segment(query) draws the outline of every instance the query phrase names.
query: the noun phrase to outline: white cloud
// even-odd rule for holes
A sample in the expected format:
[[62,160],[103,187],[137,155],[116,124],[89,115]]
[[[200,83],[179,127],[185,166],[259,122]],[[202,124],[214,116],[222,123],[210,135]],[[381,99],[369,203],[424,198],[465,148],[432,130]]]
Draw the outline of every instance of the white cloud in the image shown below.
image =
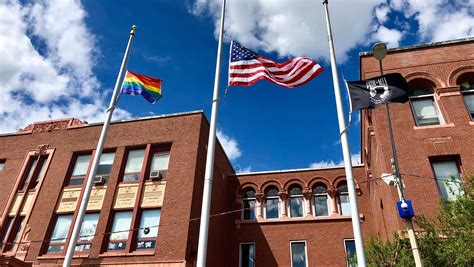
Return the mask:
[[390,10],[390,8],[386,5],[382,5],[375,8],[375,14],[378,22],[382,24],[386,22],[388,18],[388,16],[387,16]]
[[[22,4],[18,1],[11,0],[0,2],[0,82],[2,86],[2,93],[0,97],[0,132],[13,132],[31,122],[66,117],[75,117],[92,121],[101,120],[105,109],[105,94],[111,91],[102,89],[93,72],[94,59],[97,54],[94,35],[90,32],[85,23],[86,13],[79,1],[67,0],[38,1],[33,4]],[[125,118],[131,116],[128,112],[118,109],[115,114],[115,118]]]
[[459,0],[455,1],[435,0],[428,1],[422,0],[398,0],[392,2],[392,8],[401,12],[408,18],[413,18],[418,22],[419,28],[418,36],[424,41],[430,42],[447,40],[472,36],[474,35],[474,6],[474,1],[470,0]]
[[[310,164],[309,168],[326,168],[331,167],[344,166],[344,160],[338,161],[340,162],[335,162],[331,160],[330,161],[322,160],[323,161],[315,162]],[[351,158],[352,164],[360,164],[361,162],[361,156],[360,151],[359,153],[353,154],[351,154]]]
[[232,138],[223,132],[222,130],[218,129],[217,132],[217,137],[223,147],[224,150],[229,159],[232,161],[240,157],[242,153],[241,152],[238,143],[236,139]]
[[[227,1],[225,29],[226,37],[238,40],[244,45],[254,49],[259,49],[269,52],[276,52],[281,56],[309,56],[315,59],[321,58],[328,59],[329,55],[324,9],[322,3],[309,0],[239,0],[239,1]],[[337,54],[340,62],[346,60],[346,53],[357,44],[365,42],[365,35],[371,30],[372,16],[372,10],[382,2],[381,0],[349,1],[333,0],[329,5]],[[192,8],[191,13],[198,15],[211,15],[215,21],[216,34],[219,23],[220,9],[221,0],[197,0]]]
[[[409,24],[418,24],[418,32],[413,33],[422,42],[440,41],[473,36],[474,32],[474,0],[457,0],[453,1],[439,0],[375,0],[353,1],[333,0],[329,5],[337,55],[340,62],[344,62],[349,51],[358,45],[372,45],[367,42],[384,41],[392,47],[398,46],[409,28],[416,29]],[[281,56],[307,56],[317,59],[329,59],[326,28],[323,7],[320,2],[309,0],[240,0],[227,2],[225,29],[226,40],[236,39],[249,48],[261,50],[268,52],[276,52]],[[216,36],[218,31],[221,0],[196,0],[190,11],[195,15],[204,16],[210,16],[214,19]],[[387,25],[391,14],[395,10],[405,14],[405,21],[400,21],[396,17],[392,25]]]
[[394,29],[389,29],[384,26],[380,26],[377,30],[373,35],[374,42],[375,41],[381,41],[387,43],[387,46],[391,48],[396,47],[398,47],[403,35],[401,31]]

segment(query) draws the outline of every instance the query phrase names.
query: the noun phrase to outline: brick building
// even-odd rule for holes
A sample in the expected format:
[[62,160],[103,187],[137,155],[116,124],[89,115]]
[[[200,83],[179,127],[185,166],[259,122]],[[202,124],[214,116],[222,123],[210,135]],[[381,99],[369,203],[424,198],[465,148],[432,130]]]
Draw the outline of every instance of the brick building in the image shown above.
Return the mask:
[[[106,142],[73,261],[75,265],[195,266],[209,123],[201,111],[112,122]],[[236,174],[220,145],[217,145],[216,154],[207,266],[346,266],[346,254],[353,255],[354,247],[350,212],[343,168],[301,169]],[[77,213],[84,183],[102,124],[89,124],[73,118],[33,123],[15,133],[0,136],[0,236],[3,244],[0,248],[0,264],[23,265],[56,265],[62,262],[72,229],[70,225]],[[440,198],[452,198],[456,195],[446,190],[447,184],[442,178],[449,174],[460,178],[474,172],[474,153],[471,148],[474,107],[474,38],[455,41],[395,49],[390,50],[384,61],[384,72],[401,72],[414,92],[408,103],[390,105],[401,172],[405,180],[407,198],[412,200],[418,214],[434,215]],[[362,156],[364,164],[354,166],[358,203],[364,236],[388,237],[391,231],[404,229],[404,225],[397,215],[394,204],[398,197],[395,190],[378,179],[382,173],[390,172],[390,151],[384,108],[362,113]],[[378,64],[368,52],[360,55],[361,79],[378,76]]]

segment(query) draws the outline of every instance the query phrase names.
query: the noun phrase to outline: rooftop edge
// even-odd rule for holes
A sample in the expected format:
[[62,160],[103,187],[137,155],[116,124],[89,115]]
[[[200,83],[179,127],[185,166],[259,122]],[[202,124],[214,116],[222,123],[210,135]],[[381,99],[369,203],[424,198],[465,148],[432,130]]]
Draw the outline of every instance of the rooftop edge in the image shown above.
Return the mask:
[[[386,51],[390,52],[404,51],[406,50],[419,49],[437,46],[441,46],[446,45],[455,44],[474,41],[474,37],[467,37],[465,38],[464,38],[453,40],[435,42],[423,44],[419,44],[408,46],[404,46],[395,48],[391,48]],[[372,51],[364,51],[366,52],[361,52],[359,53],[359,57],[372,55]]]

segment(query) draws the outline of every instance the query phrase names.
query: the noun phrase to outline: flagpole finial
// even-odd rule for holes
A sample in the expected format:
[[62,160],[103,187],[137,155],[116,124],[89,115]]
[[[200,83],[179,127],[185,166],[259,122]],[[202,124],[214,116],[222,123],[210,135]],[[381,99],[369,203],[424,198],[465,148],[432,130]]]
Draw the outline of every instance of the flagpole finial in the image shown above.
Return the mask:
[[132,34],[133,35],[138,28],[136,25],[132,25],[130,34]]

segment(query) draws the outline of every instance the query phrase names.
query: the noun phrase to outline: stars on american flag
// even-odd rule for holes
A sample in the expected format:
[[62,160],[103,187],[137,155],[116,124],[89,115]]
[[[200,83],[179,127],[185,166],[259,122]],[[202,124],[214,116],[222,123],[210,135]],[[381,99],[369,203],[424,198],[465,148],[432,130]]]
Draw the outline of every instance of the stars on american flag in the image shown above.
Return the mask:
[[233,41],[231,53],[231,62],[234,62],[244,60],[250,60],[255,59],[257,58],[257,54],[249,49],[244,47],[239,43],[235,41]]

